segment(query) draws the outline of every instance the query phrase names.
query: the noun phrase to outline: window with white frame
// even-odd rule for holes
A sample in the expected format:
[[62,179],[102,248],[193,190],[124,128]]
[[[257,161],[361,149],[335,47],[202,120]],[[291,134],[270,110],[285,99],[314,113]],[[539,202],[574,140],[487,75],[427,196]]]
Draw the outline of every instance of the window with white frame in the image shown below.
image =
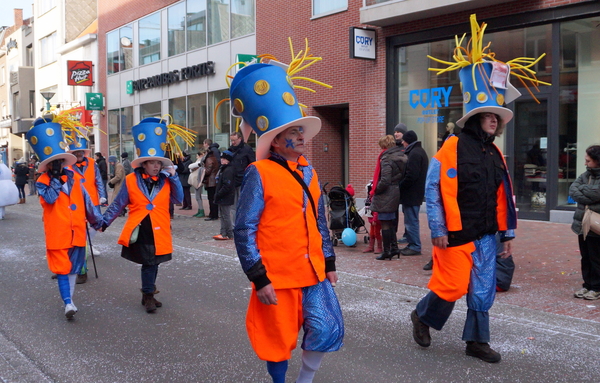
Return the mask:
[[140,65],[151,63],[160,60],[161,26],[160,11],[144,18],[139,21],[139,60]]
[[318,16],[346,10],[348,9],[348,0],[313,0],[313,13],[312,11],[313,16]]
[[56,7],[56,0],[39,0],[39,15],[42,15],[55,7]]
[[41,66],[44,66],[54,62],[57,60],[56,50],[56,40],[57,34],[55,32],[41,39],[40,40],[40,50],[41,54],[40,56],[41,62]]
[[182,2],[168,8],[168,56],[170,57],[185,52],[186,34],[185,35],[186,13],[186,4]]

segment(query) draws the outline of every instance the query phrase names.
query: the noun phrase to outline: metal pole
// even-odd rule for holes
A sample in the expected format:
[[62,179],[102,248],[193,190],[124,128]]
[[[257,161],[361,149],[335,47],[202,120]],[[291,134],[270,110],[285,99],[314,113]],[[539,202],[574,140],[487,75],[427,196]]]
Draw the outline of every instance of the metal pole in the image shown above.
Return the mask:
[[88,224],[86,222],[86,229],[89,246],[94,268],[96,280],[98,277],[98,275],[96,266],[95,259],[93,251],[93,247],[91,241]]

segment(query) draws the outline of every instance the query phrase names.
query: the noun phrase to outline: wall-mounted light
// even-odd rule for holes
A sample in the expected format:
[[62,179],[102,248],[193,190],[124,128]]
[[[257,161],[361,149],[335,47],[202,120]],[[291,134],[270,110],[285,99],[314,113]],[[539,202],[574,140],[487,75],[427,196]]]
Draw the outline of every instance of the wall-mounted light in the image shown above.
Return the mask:
[[326,143],[325,142],[323,150],[324,152],[328,152],[328,144]]

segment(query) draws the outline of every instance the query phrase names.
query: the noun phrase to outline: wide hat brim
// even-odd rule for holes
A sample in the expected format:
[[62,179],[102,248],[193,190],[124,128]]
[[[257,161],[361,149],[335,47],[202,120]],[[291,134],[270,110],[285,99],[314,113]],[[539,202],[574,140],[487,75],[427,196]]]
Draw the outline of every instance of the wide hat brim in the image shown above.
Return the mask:
[[69,148],[69,150],[67,150],[67,153],[71,153],[71,154],[77,151],[82,151],[84,152],[84,156],[89,157],[91,154],[91,149],[70,149],[70,145]]
[[69,166],[74,164],[77,162],[77,158],[73,154],[64,152],[66,153],[60,153],[49,157],[40,162],[38,166],[37,171],[41,173],[47,171],[48,164],[55,160],[62,159],[64,160],[63,167]]
[[504,126],[513,118],[513,112],[509,109],[505,107],[497,106],[482,106],[471,110],[456,122],[459,127],[463,128],[465,123],[470,117],[479,113],[492,113],[496,114],[500,117],[501,121]]
[[173,164],[171,160],[165,157],[151,156],[147,156],[145,157],[141,157],[134,159],[131,163],[132,168],[136,168],[140,167],[143,162],[151,160],[158,160],[162,162],[164,167],[165,166],[173,166]]
[[260,160],[268,158],[271,144],[276,135],[282,132],[289,127],[298,126],[302,127],[304,130],[303,138],[305,143],[318,134],[321,128],[321,120],[317,117],[311,116],[307,116],[289,122],[271,130],[261,135],[258,139],[256,147],[256,156],[257,160]]

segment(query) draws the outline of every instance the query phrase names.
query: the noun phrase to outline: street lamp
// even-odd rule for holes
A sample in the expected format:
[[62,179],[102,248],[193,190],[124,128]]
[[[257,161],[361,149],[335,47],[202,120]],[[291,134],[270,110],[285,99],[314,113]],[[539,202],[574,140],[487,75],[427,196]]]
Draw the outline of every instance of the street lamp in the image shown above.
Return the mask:
[[51,107],[49,100],[56,94],[53,92],[40,92],[42,96],[46,101],[46,110],[49,111]]

